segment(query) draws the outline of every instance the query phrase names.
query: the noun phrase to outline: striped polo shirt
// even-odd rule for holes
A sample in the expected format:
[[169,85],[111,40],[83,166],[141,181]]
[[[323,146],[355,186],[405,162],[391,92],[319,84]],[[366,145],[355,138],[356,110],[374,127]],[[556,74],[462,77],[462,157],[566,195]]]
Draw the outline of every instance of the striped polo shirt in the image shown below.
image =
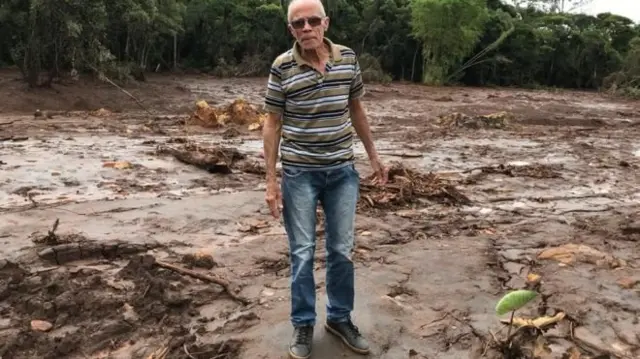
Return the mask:
[[325,38],[324,42],[330,46],[330,58],[326,65],[326,70],[324,74],[316,70],[302,58],[297,41],[290,50],[278,56],[272,64],[265,99],[265,111],[282,114],[282,137],[280,149],[282,165],[308,169],[321,168],[332,168],[353,160],[353,130],[349,110],[349,99],[361,98],[365,93],[360,69],[355,52],[350,48],[336,44]]

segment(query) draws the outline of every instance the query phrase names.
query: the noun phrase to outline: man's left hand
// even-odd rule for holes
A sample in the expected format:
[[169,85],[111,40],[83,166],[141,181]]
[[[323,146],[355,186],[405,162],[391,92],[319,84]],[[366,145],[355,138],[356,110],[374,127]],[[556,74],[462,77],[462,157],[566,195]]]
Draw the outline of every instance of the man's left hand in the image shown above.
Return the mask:
[[379,158],[375,158],[371,160],[371,165],[376,177],[376,183],[381,186],[385,185],[388,181],[388,175],[389,169],[383,165]]

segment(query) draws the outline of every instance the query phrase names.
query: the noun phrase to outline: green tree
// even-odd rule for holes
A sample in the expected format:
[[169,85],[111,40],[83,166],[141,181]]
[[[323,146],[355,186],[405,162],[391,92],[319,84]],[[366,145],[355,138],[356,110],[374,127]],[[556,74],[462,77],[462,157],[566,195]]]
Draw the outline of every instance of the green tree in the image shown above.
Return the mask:
[[451,70],[463,60],[473,49],[482,34],[484,25],[488,18],[486,0],[412,0],[412,27],[414,36],[422,43],[423,63],[423,82],[429,84],[442,84]]
[[[406,0],[325,0],[326,10],[332,21],[328,35],[334,41],[351,47],[358,53],[365,76],[369,81],[409,80],[435,84],[459,83],[468,85],[545,86],[588,88],[635,88],[633,61],[637,53],[634,38],[640,36],[640,26],[626,17],[605,13],[594,16],[572,13],[568,10],[584,2],[579,0]],[[2,0],[0,4],[0,66],[18,66],[30,86],[47,86],[75,71],[108,75],[115,80],[144,79],[144,72],[184,69],[196,69],[220,76],[259,76],[267,74],[274,57],[292,46],[292,39],[286,27],[286,0]]]

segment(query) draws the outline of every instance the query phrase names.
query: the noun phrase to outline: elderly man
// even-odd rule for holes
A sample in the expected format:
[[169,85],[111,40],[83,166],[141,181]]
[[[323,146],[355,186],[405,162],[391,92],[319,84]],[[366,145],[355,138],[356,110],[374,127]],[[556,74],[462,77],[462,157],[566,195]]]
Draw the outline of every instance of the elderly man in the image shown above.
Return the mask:
[[[265,98],[265,108],[269,114],[264,126],[264,150],[266,162],[266,200],[274,217],[279,218],[281,201],[284,223],[289,242],[291,266],[291,321],[294,327],[294,333],[289,348],[291,358],[308,358],[311,354],[313,333],[316,317],[315,305],[316,295],[313,268],[314,253],[316,244],[316,210],[318,202],[322,205],[326,220],[325,229],[327,258],[326,262],[327,316],[325,327],[327,331],[337,336],[352,350],[361,354],[369,353],[369,345],[350,318],[354,303],[354,265],[350,256],[354,245],[354,223],[359,190],[359,175],[354,166],[353,129],[361,139],[380,184],[387,181],[387,170],[382,164],[376,152],[362,102],[364,90],[360,69],[354,50],[333,43],[323,35],[330,24],[320,0],[293,0],[288,7],[288,28],[296,40],[292,48],[276,58],[272,65]],[[276,173],[276,165],[281,137],[282,184],[279,188]]]

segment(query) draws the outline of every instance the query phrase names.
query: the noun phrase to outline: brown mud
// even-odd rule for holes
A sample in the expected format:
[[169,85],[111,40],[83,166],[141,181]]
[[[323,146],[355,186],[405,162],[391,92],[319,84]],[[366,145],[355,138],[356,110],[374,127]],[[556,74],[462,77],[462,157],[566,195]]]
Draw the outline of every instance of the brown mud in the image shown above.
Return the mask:
[[[285,358],[290,335],[287,243],[282,223],[271,219],[264,204],[259,107],[266,79],[217,79],[201,76],[150,76],[146,83],[127,85],[127,90],[140,99],[150,114],[116,88],[87,79],[49,89],[26,90],[15,72],[0,72],[0,352],[1,358]],[[371,358],[475,359],[480,358],[640,358],[640,209],[640,104],[586,92],[467,88],[432,88],[405,84],[369,85],[365,99],[379,152],[391,169],[390,183],[383,189],[373,183],[364,148],[356,142],[357,164],[362,180],[356,232],[357,302],[353,318],[372,344]],[[321,328],[326,302],[322,219],[319,215],[316,271],[318,320],[313,358],[359,358]],[[507,341],[509,317],[497,317],[494,308],[500,297],[512,289],[530,288],[540,292],[534,303],[517,312]]]

